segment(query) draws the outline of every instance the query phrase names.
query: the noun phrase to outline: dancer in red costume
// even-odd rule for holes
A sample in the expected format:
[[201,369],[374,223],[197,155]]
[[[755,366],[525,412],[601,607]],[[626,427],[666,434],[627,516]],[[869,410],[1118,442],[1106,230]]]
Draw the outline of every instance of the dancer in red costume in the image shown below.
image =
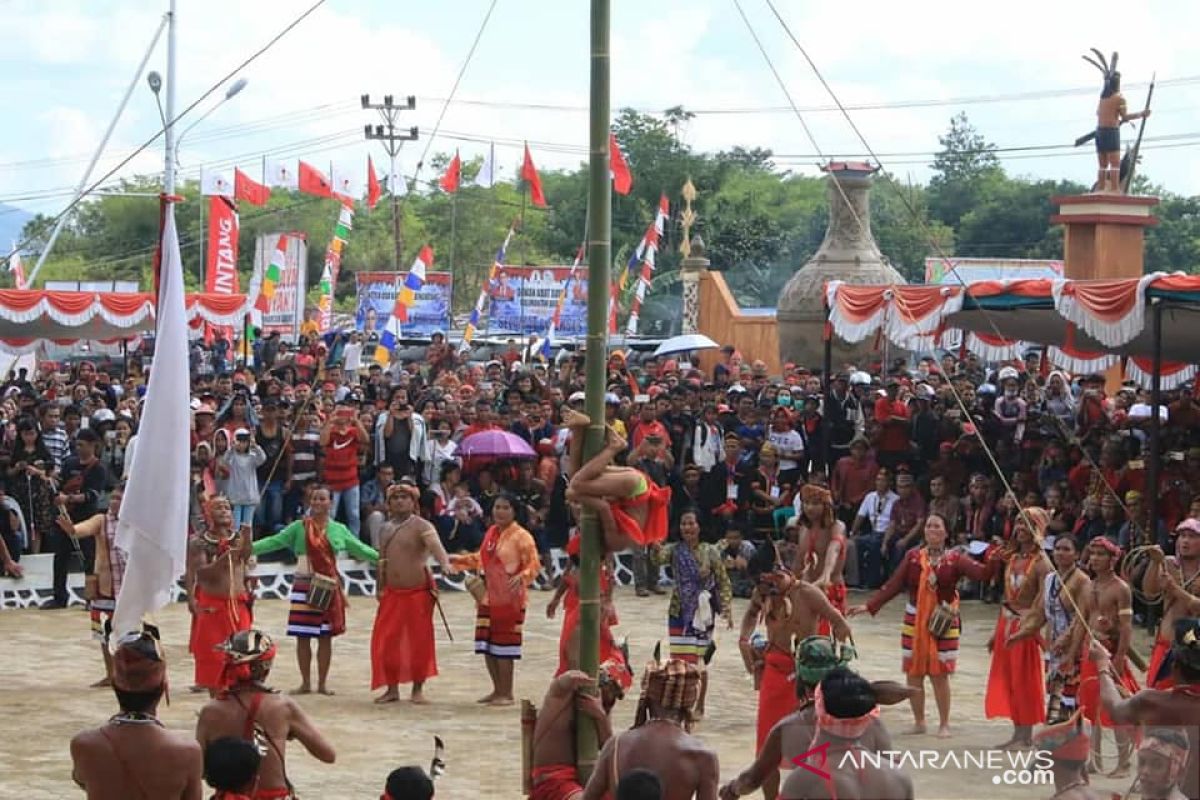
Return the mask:
[[592,682],[587,673],[571,670],[555,677],[549,688],[538,713],[532,736],[532,767],[530,800],[578,800],[583,793],[576,767],[574,727],[586,717],[596,726],[599,746],[603,746],[613,734],[609,715],[617,700],[621,699],[632,683],[632,675],[623,660],[602,661],[599,671],[599,695],[580,691]]
[[224,658],[219,649],[235,632],[249,629],[253,623],[250,594],[246,585],[246,567],[250,556],[251,540],[250,526],[246,524],[235,534],[232,528],[233,516],[230,502],[225,497],[216,497],[208,503],[207,512],[209,527],[207,531],[191,540],[185,577],[189,608],[193,616],[191,650],[195,663],[194,686],[208,690],[211,697],[221,688],[220,681]]
[[1175,556],[1166,558],[1158,547],[1150,550],[1153,564],[1146,574],[1143,589],[1148,596],[1163,594],[1163,613],[1146,675],[1147,683],[1151,688],[1165,689],[1171,686],[1169,670],[1162,668],[1171,647],[1171,636],[1176,620],[1196,615],[1194,608],[1200,601],[1200,519],[1190,518],[1182,521],[1176,528]]
[[1004,598],[988,649],[992,655],[985,698],[985,713],[988,718],[1008,718],[1014,725],[1012,737],[997,749],[1032,747],[1033,726],[1045,722],[1044,671],[1041,640],[1037,637],[1014,639],[1021,626],[1021,615],[1031,610],[1050,567],[1042,551],[1042,543],[1049,520],[1048,512],[1038,507],[1027,507],[1017,517],[1013,534],[1016,550],[1002,554],[1007,563],[1004,570]]
[[[811,583],[824,592],[835,609],[845,614],[847,591],[843,573],[846,557],[847,542],[844,523],[835,518],[831,493],[825,488],[812,484],[807,484],[801,489],[802,517],[794,574]],[[817,634],[830,635],[829,622],[822,620]]]
[[[564,612],[559,644],[559,662],[555,677],[561,675],[569,670],[578,669],[579,648],[578,637],[579,613],[578,578],[577,573],[580,544],[580,534],[575,534],[569,540],[565,548],[570,560],[570,568],[561,576],[559,584],[546,609],[547,619],[553,619],[561,603]],[[603,663],[619,655],[620,651],[611,630],[619,621],[612,600],[612,589],[613,583],[610,565],[607,559],[601,565],[600,581],[601,607],[599,660]]]
[[[827,620],[838,641],[848,641],[851,636],[850,628],[842,614],[832,606],[824,593],[808,582],[795,579],[787,569],[777,568],[761,574],[741,624],[739,646],[747,671],[754,675],[758,698],[755,752],[760,751],[771,730],[779,720],[796,710],[799,702],[795,685],[795,644],[816,633],[820,621]],[[766,623],[766,647],[760,650],[753,646],[751,638],[761,618]],[[775,797],[779,784],[779,775],[765,776],[762,784],[764,797]],[[781,762],[780,769],[791,769],[793,764]]]
[[633,468],[613,465],[615,457],[626,449],[628,443],[611,427],[607,427],[605,448],[590,460],[575,467],[582,459],[583,435],[591,423],[589,417],[570,409],[564,409],[563,423],[571,429],[570,452],[573,470],[566,494],[569,501],[577,502],[597,512],[602,517],[608,551],[612,552],[636,545],[643,546],[666,540],[668,532],[668,514],[671,497],[671,488],[657,486],[645,473]]
[[1173,643],[1167,659],[1173,686],[1168,690],[1146,689],[1124,698],[1114,678],[1113,665],[1110,652],[1100,642],[1092,641],[1088,655],[1098,676],[1099,698],[1104,712],[1118,725],[1135,726],[1172,726],[1185,731],[1189,741],[1189,756],[1179,788],[1187,798],[1200,798],[1200,729],[1195,725],[1200,716],[1200,620],[1193,618],[1176,620],[1172,639]]
[[[1130,587],[1114,571],[1121,558],[1121,548],[1103,536],[1098,536],[1089,543],[1087,550],[1087,562],[1094,576],[1090,592],[1084,596],[1081,606],[1087,630],[1097,637],[1110,655],[1109,666],[1126,695],[1136,693],[1139,687],[1126,659],[1132,635],[1132,609]],[[1108,776],[1116,778],[1127,777],[1132,767],[1133,731],[1116,723],[1100,706],[1100,678],[1096,659],[1084,655],[1080,667],[1079,705],[1087,719],[1096,726],[1093,737],[1093,771],[1101,771],[1100,754],[1103,727],[1115,727],[1119,758],[1117,766]]]
[[[900,567],[880,590],[864,604],[849,608],[849,616],[870,612],[873,616],[890,600],[903,591],[907,592],[908,600],[901,630],[902,666],[910,686],[923,688],[925,677],[932,683],[939,716],[938,738],[949,738],[950,689],[949,678],[956,668],[961,622],[958,612],[957,582],[963,577],[987,582],[1002,562],[997,555],[987,563],[977,562],[968,555],[946,548],[948,533],[944,518],[933,512],[926,519],[924,530],[925,545],[908,551]],[[911,699],[914,716],[913,734],[926,731],[924,693]],[[930,627],[940,617],[949,621],[939,635],[935,635],[936,626]]]

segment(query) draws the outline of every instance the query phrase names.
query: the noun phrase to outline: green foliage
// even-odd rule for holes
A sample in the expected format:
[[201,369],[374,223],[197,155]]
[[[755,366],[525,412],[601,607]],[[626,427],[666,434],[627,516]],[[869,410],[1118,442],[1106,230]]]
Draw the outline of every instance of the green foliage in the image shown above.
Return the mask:
[[[622,109],[613,128],[635,178],[630,196],[613,196],[613,273],[616,277],[654,218],[661,193],[668,195],[672,214],[659,246],[656,273],[644,310],[678,308],[681,188],[690,178],[698,190],[696,232],[704,239],[709,259],[725,268],[738,301],[746,306],[773,306],[785,282],[820,247],[828,219],[825,179],[778,172],[769,149],[738,147],[712,155],[694,153],[679,136],[693,114],[677,106],[657,116]],[[991,257],[1062,258],[1061,232],[1049,223],[1052,195],[1085,191],[1079,183],[1008,177],[998,162],[993,145],[960,113],[942,137],[929,186],[902,185],[885,173],[878,178],[871,200],[873,231],[881,250],[910,281],[922,280],[925,257],[938,254]],[[455,307],[460,313],[472,305],[510,224],[520,225],[505,261],[518,265],[570,264],[583,239],[588,197],[588,166],[541,174],[550,209],[536,209],[526,201],[525,187],[506,180],[486,189],[470,185],[481,160],[464,163],[462,185],[454,197],[435,188],[452,153],[434,153],[413,192],[398,198],[403,244],[398,266],[405,270],[423,244],[433,246],[436,270],[451,270],[455,277]],[[158,204],[153,196],[102,196],[83,202],[72,215],[38,280],[137,280],[148,287],[158,224]],[[308,238],[308,286],[317,286],[339,208],[338,202],[275,190],[267,206],[241,208],[240,269],[243,289],[249,285],[257,235],[295,231]],[[1147,231],[1146,269],[1195,271],[1200,259],[1200,198],[1172,195],[1138,178],[1134,190],[1161,196],[1160,225]],[[338,283],[339,309],[354,295],[354,272],[394,268],[393,199],[386,195],[374,211],[358,206]],[[195,183],[187,183],[176,211],[188,289],[200,286],[201,218],[208,208]],[[36,253],[49,235],[51,219],[39,215],[25,225],[26,253]],[[121,193],[157,193],[157,176],[123,181]],[[636,281],[630,280],[621,305],[626,309]],[[644,314],[644,330],[657,329],[652,314]]]

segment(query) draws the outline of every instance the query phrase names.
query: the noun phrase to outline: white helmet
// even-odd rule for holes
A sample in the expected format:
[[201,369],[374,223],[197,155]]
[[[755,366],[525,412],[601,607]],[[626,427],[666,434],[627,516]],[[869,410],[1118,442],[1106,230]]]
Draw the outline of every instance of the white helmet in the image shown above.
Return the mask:
[[869,374],[863,371],[854,371],[849,378],[849,384],[853,386],[856,385],[860,385],[869,386],[871,383],[871,378]]
[[1007,366],[1000,369],[998,375],[998,382],[1002,383],[1007,380],[1019,380],[1019,374],[1016,368],[1011,366]]

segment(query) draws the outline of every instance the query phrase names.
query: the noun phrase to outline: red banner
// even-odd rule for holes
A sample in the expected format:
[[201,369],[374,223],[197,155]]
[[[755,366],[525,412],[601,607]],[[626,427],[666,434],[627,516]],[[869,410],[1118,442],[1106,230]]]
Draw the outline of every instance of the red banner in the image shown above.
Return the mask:
[[237,294],[239,290],[239,281],[237,269],[239,224],[237,214],[233,204],[229,199],[219,196],[211,196],[209,200],[209,220],[206,265],[206,292],[220,294]]

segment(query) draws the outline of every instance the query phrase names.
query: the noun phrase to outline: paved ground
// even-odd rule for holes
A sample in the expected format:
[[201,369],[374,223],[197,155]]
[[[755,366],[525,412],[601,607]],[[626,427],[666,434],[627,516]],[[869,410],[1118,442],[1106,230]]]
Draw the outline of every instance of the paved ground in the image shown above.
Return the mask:
[[[430,683],[431,706],[374,706],[369,688],[369,635],[375,604],[371,598],[354,598],[349,614],[349,633],[336,641],[331,686],[338,696],[304,698],[305,706],[338,748],[338,764],[325,767],[290,747],[289,768],[301,796],[332,800],[379,797],[385,775],[394,767],[410,763],[429,764],[434,733],[447,742],[448,773],[439,784],[438,797],[520,798],[520,734],[518,709],[482,709],[473,702],[489,689],[481,661],[471,650],[473,604],[464,594],[443,593],[444,606],[457,640],[453,645],[438,630],[441,676]],[[0,614],[6,723],[3,735],[4,769],[0,771],[0,797],[54,800],[79,796],[70,779],[68,738],[82,727],[98,724],[117,711],[111,692],[84,688],[100,674],[98,645],[90,640],[86,615],[77,609],[54,611],[7,611]],[[983,719],[982,699],[989,661],[984,646],[995,620],[995,607],[967,603],[958,675],[953,679],[953,718],[956,737],[947,743],[930,736],[896,738],[897,746],[913,749],[980,749],[1007,739],[1008,723]],[[718,751],[724,780],[730,778],[753,757],[755,696],[736,651],[736,633],[721,631],[712,674],[708,716],[696,733]],[[179,603],[159,615],[171,664],[172,704],[160,711],[167,726],[189,733],[204,697],[187,693],[192,667],[186,651],[188,624],[186,608]],[[543,611],[549,593],[534,592],[527,626],[525,659],[517,666],[517,696],[540,701],[557,661],[558,621],[546,621]],[[920,798],[1012,798],[1051,797],[1052,788],[995,786],[990,770],[910,770]],[[855,619],[855,638],[861,656],[856,668],[870,678],[899,678],[899,618],[903,607],[897,600],[877,618]],[[629,590],[619,590],[620,634],[629,636],[638,669],[648,660],[656,640],[665,638],[665,598],[638,599]],[[273,677],[275,685],[286,689],[298,683],[293,642],[282,635],[288,606],[272,600],[257,605],[258,624],[279,638],[280,654]],[[885,710],[888,726],[897,734],[912,721],[907,706]],[[631,725],[637,689],[614,713],[618,729]],[[1098,787],[1123,791],[1129,787],[1100,779]],[[1139,650],[1149,653],[1145,639],[1139,635]],[[1104,752],[1115,751],[1110,737]]]

